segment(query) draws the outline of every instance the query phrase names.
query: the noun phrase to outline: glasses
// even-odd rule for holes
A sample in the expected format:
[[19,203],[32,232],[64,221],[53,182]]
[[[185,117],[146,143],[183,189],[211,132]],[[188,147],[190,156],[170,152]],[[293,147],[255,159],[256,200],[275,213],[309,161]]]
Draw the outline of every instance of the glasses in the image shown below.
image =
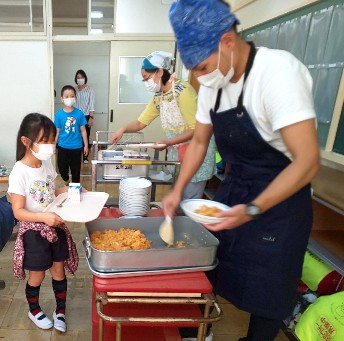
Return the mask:
[[145,82],[152,78],[154,78],[154,77],[157,72],[158,71],[155,72],[148,77],[149,78],[143,79],[142,78],[142,82]]

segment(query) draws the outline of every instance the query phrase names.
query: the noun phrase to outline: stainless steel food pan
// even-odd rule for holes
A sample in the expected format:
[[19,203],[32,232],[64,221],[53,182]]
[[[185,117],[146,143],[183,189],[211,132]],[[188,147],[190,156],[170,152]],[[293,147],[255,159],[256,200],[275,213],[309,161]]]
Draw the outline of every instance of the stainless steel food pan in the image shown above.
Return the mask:
[[[146,177],[148,176],[149,166],[147,165],[139,165],[135,164],[131,165],[125,164],[126,165],[118,164],[104,164],[102,168],[103,168],[103,179],[121,179],[125,177],[130,177],[141,176]],[[105,150],[101,152],[101,160],[111,161],[131,160],[123,157],[123,151],[111,150]],[[133,157],[132,160],[150,160],[145,157]]]
[[[175,241],[184,241],[186,245],[182,248],[168,248],[161,239],[158,232],[160,225],[164,218],[162,217],[147,217],[143,218],[123,219],[99,219],[86,223],[87,234],[86,241],[87,256],[93,267],[96,271],[110,272],[159,269],[210,266],[215,263],[218,244],[218,240],[207,230],[200,224],[193,221],[187,217],[175,217],[173,222],[175,233]],[[104,251],[95,249],[90,242],[90,234],[95,231],[102,231],[108,229],[116,230],[122,227],[141,230],[152,243],[152,248],[147,250]]]

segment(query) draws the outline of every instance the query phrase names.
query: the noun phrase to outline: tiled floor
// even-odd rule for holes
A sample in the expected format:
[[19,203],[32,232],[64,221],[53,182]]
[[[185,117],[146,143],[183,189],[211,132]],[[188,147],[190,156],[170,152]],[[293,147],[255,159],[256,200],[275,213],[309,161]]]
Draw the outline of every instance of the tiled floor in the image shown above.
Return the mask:
[[[90,341],[92,326],[91,318],[92,282],[92,275],[87,265],[81,242],[85,235],[85,228],[83,224],[68,224],[78,248],[80,260],[78,271],[75,276],[67,275],[68,282],[67,315],[68,332],[62,335],[53,329],[47,331],[38,329],[27,317],[28,308],[24,293],[26,281],[18,281],[12,274],[12,256],[14,240],[10,240],[0,254],[0,278],[5,280],[6,288],[0,291],[0,340],[13,341],[57,341],[61,340],[68,341]],[[228,302],[219,297],[219,301],[224,312],[224,318],[213,326],[214,341],[236,341],[241,337],[245,336],[248,320],[248,314],[237,309]],[[41,290],[41,306],[48,316],[52,316],[55,302],[51,284],[51,277],[48,271]],[[83,165],[83,172],[82,183],[86,188],[91,189],[90,182],[90,165]],[[100,185],[97,190],[116,194],[116,185]],[[157,190],[157,200],[159,200],[168,189],[165,185]],[[288,339],[281,331],[276,341],[287,341]],[[62,180],[58,178],[58,184],[62,186]]]

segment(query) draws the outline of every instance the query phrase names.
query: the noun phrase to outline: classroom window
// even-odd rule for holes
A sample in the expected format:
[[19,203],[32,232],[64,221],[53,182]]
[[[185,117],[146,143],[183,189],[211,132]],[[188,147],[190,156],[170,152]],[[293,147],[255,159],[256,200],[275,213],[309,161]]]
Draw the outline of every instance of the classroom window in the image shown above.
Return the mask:
[[114,0],[90,0],[90,34],[114,33]]
[[144,82],[142,80],[142,76],[140,71],[144,57],[119,57],[119,71],[120,71],[118,87],[119,91],[118,99],[119,97],[119,103],[125,104],[144,103],[148,103],[153,94],[146,90]]
[[43,0],[35,0],[7,1],[2,0],[0,3],[0,33],[3,32],[9,33],[10,32],[18,33],[31,32],[44,32],[44,15],[43,17],[44,7]]

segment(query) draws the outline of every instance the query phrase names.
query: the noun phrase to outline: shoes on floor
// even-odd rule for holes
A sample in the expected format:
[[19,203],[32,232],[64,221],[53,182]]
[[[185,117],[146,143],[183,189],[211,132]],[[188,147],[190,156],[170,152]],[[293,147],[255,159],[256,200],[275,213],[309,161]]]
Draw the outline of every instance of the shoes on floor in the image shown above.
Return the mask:
[[36,326],[42,329],[49,329],[53,327],[53,323],[52,322],[42,311],[35,315],[33,315],[29,310],[28,315],[28,316],[32,322],[34,322]]
[[[185,337],[187,338],[182,338],[182,341],[197,341],[197,337]],[[206,336],[205,341],[212,341],[213,339],[213,333],[211,332]]]
[[88,162],[89,164],[88,159],[84,159],[83,162],[84,164],[88,164]]
[[58,314],[57,315],[55,311],[53,314],[54,324],[54,328],[59,331],[62,332],[66,332],[66,326],[65,315],[61,313]]

